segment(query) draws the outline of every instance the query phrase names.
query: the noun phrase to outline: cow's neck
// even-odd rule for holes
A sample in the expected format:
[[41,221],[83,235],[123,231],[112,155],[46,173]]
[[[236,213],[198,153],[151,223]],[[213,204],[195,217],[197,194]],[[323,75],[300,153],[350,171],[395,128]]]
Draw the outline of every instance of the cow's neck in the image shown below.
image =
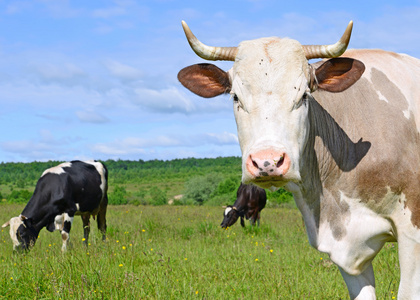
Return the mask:
[[[300,165],[301,167],[300,172],[302,180],[299,184],[292,184],[288,185],[288,189],[294,194],[295,200],[305,220],[306,225],[312,232],[308,232],[310,241],[313,246],[317,245],[318,230],[321,222],[322,210],[330,209],[331,204],[340,210],[339,198],[340,181],[347,185],[349,182],[344,177],[355,168],[366,154],[369,149],[369,144],[361,141],[354,143],[352,141],[326,110],[314,99],[310,99],[308,105],[310,105],[309,110],[309,119],[310,127],[308,141],[304,148],[301,158]],[[336,231],[337,239],[342,232]]]
[[54,212],[51,208],[43,207],[36,204],[40,203],[35,199],[32,197],[22,212],[22,215],[32,220],[32,222],[33,226],[38,233],[39,233],[41,229],[48,225],[48,224],[52,219],[53,221],[56,214]]

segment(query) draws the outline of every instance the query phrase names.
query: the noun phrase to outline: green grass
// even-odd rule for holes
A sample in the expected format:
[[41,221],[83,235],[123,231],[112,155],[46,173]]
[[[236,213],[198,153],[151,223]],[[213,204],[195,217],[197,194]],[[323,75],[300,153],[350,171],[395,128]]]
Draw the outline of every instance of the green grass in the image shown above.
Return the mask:
[[[309,246],[300,213],[297,209],[277,208],[267,208],[263,210],[260,228],[241,227],[239,222],[227,230],[222,230],[219,226],[222,220],[223,209],[215,207],[131,206],[110,206],[108,212],[108,239],[104,244],[93,220],[89,248],[82,246],[82,225],[79,217],[75,218],[71,234],[73,248],[65,254],[61,254],[61,238],[57,232],[51,233],[43,229],[33,251],[25,255],[14,254],[8,230],[2,230],[0,234],[0,299],[348,299],[347,289],[336,266],[327,257]],[[393,299],[397,293],[399,277],[396,244],[387,244],[374,262],[378,299]],[[23,205],[0,204],[0,224],[21,212]]]

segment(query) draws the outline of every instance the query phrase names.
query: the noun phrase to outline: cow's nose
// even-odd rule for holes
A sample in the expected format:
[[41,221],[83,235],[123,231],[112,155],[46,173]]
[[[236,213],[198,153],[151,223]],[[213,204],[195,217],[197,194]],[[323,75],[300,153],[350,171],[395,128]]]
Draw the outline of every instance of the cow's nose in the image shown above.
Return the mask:
[[247,159],[246,166],[248,171],[254,178],[267,177],[276,177],[285,175],[289,169],[290,165],[290,160],[288,156],[285,152],[279,151],[267,150],[263,150],[255,153],[250,154]]

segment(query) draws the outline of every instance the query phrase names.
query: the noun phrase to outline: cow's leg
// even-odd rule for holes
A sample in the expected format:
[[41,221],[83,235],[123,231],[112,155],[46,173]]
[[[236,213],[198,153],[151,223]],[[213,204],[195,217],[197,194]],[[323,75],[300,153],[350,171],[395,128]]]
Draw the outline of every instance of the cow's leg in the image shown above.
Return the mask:
[[84,215],[81,215],[82,223],[83,221],[84,238],[83,242],[86,247],[88,245],[88,241],[90,230],[90,215],[88,214]]
[[61,235],[63,243],[62,247],[62,251],[65,252],[70,244],[70,237],[69,235],[73,221],[74,217],[72,216],[70,216],[66,213],[63,214],[64,217],[63,228],[61,231]]
[[347,286],[351,299],[360,300],[372,300],[376,299],[375,288],[375,281],[372,263],[370,262],[365,270],[361,274],[357,275],[350,275],[344,271],[339,267],[342,276]]
[[106,220],[107,202],[108,201],[104,202],[104,200],[101,204],[99,212],[97,216],[97,221],[98,229],[101,231],[102,235],[102,240],[105,241],[106,239],[106,227],[107,229]]
[[242,217],[240,217],[240,222],[242,227],[246,227],[245,226],[244,218]]
[[399,288],[398,295],[398,299],[420,299],[420,245],[415,241],[411,239],[401,237],[398,240],[398,247],[400,268],[401,275]]

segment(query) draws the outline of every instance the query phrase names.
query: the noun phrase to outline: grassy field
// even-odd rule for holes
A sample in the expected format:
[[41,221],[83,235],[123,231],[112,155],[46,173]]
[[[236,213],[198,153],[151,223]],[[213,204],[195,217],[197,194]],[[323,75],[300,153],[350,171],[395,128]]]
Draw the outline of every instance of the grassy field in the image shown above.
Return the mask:
[[[108,240],[103,244],[95,225],[91,231],[90,246],[86,248],[82,245],[82,226],[80,218],[76,216],[71,234],[73,248],[65,254],[61,254],[61,238],[57,232],[51,233],[43,229],[33,251],[25,255],[13,253],[8,230],[1,230],[0,249],[0,266],[1,272],[0,299],[348,299],[347,289],[336,266],[332,264],[327,255],[318,252],[309,246],[300,214],[297,209],[271,208],[263,210],[261,226],[257,228],[248,227],[243,230],[239,223],[224,231],[220,227],[223,209],[215,207],[169,206],[110,206],[108,212]],[[374,262],[378,299],[395,299],[398,288],[399,274],[396,244],[387,244]],[[0,204],[0,224],[21,212],[23,205]]]

